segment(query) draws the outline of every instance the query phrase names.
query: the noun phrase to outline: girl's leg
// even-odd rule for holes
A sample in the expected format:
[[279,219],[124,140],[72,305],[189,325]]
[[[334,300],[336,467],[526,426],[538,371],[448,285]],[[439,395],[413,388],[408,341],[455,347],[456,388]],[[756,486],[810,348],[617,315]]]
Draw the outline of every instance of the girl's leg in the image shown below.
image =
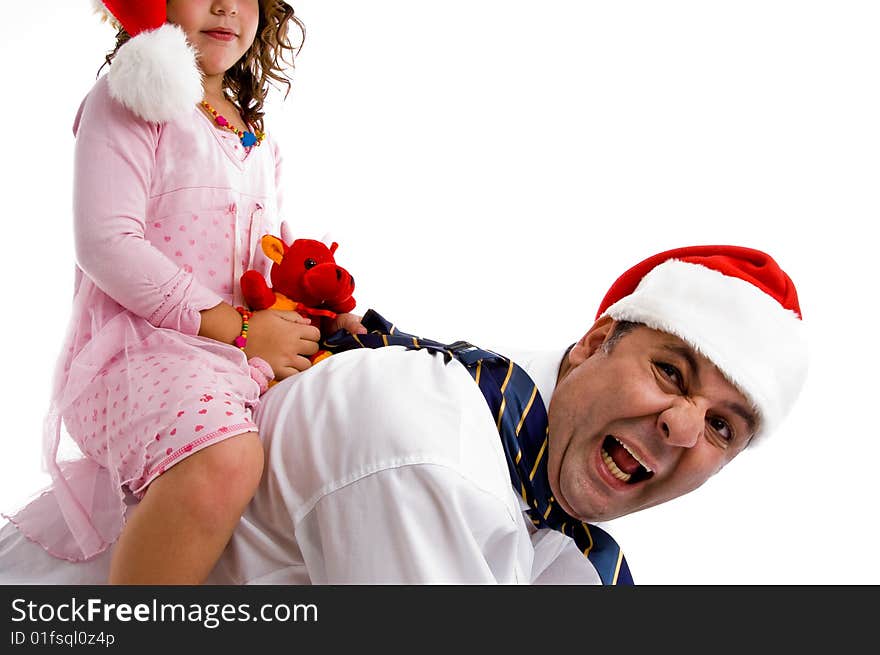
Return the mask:
[[152,481],[140,503],[135,507],[112,551],[109,584],[201,584],[208,576],[230,538],[246,506],[255,492],[261,478],[264,464],[264,453],[258,433],[251,432],[223,440],[189,456]]

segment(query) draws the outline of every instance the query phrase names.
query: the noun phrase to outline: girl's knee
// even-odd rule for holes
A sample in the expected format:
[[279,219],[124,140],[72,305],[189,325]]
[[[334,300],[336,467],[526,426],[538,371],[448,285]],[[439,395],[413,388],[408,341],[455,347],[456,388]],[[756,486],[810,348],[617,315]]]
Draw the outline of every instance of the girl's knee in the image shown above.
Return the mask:
[[265,458],[265,454],[258,433],[252,432],[227,439],[207,449],[208,458],[204,463],[212,484],[221,487],[229,487],[228,491],[233,498],[244,495],[249,499],[253,494],[262,476]]
[[264,453],[258,433],[251,432],[226,439],[195,453],[167,471],[151,485],[161,481],[164,488],[163,496],[173,487],[172,494],[195,514],[219,518],[229,512],[241,512],[255,492],[262,475],[264,464]]

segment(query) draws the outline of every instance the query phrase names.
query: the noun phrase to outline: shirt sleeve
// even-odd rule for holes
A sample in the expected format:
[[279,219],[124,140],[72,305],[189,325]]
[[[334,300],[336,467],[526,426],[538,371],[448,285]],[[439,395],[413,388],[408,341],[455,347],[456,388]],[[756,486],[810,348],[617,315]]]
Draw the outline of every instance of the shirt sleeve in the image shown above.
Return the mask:
[[83,103],[75,125],[76,140],[74,168],[74,238],[77,262],[81,270],[103,291],[121,305],[159,327],[173,328],[191,334],[197,334],[200,326],[200,311],[217,305],[222,301],[221,297],[197,281],[193,274],[181,269],[145,238],[145,218],[161,127],[139,119],[109,95],[106,82],[102,77]]
[[452,469],[443,466],[419,464],[389,469],[369,475],[324,496],[296,527],[296,535],[312,584],[513,584],[530,582],[519,561],[524,549],[531,550],[528,537],[502,500],[479,488]]

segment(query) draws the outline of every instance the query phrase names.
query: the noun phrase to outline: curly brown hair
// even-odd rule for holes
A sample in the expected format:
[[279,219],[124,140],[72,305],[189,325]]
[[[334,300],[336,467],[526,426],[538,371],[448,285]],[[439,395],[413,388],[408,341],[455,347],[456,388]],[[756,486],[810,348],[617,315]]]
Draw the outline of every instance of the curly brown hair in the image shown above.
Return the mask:
[[[290,93],[291,83],[284,71],[286,65],[293,69],[295,58],[302,48],[305,38],[305,27],[290,5],[282,0],[259,0],[260,12],[256,38],[250,48],[224,75],[223,86],[231,95],[246,123],[253,126],[259,131],[263,131],[263,107],[271,84],[286,86],[284,97]],[[98,73],[107,65],[112,65],[112,61],[120,48],[132,37],[121,27],[117,33],[114,49],[105,56],[105,61]],[[291,22],[302,32],[299,46],[292,45],[288,33]]]

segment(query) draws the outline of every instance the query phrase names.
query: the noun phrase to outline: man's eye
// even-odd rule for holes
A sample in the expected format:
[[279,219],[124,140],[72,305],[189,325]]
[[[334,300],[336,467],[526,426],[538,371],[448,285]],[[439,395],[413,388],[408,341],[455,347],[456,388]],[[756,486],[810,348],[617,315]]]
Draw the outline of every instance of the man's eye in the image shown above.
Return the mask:
[[683,377],[678,368],[670,364],[663,362],[656,362],[655,364],[664,376],[674,383],[677,387],[681,388],[683,384]]
[[713,432],[723,439],[727,442],[733,441],[734,433],[733,429],[728,422],[721,418],[717,417],[710,417],[708,420],[709,425]]

